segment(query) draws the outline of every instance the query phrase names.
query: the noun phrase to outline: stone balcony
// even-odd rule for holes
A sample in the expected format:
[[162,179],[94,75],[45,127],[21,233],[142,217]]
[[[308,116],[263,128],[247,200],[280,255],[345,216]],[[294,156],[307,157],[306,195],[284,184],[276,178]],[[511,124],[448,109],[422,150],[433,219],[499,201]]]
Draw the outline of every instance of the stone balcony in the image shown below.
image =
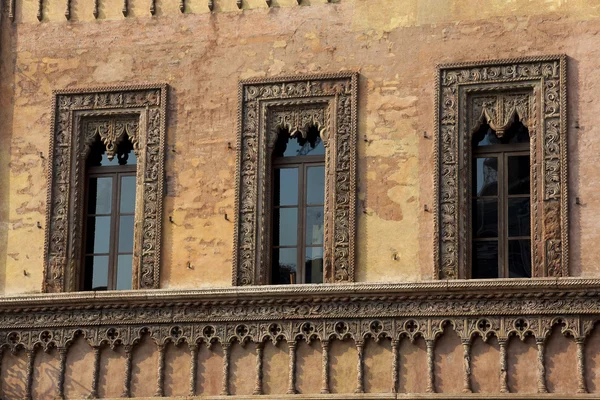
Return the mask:
[[600,319],[600,280],[564,279],[470,281],[445,281],[399,284],[374,283],[369,284],[269,286],[177,291],[149,291],[36,294],[0,299],[0,324],[2,399],[20,399],[203,396],[231,395],[239,398],[270,394],[270,398],[294,397],[305,398],[390,398],[455,396],[505,398],[536,398],[547,392],[595,399],[600,388],[600,328],[594,327]]

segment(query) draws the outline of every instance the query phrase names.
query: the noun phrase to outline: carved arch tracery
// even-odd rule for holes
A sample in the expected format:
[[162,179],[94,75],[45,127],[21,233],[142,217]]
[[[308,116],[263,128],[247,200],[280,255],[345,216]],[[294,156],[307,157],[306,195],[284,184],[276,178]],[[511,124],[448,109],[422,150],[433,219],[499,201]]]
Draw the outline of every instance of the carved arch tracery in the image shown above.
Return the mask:
[[437,89],[437,127],[435,165],[435,192],[436,198],[434,253],[435,278],[440,279],[468,278],[470,223],[468,216],[471,134],[484,122],[489,124],[500,138],[517,116],[530,132],[532,244],[532,277],[568,276],[568,231],[566,89],[566,56],[548,56],[485,62],[444,65],[439,67]]
[[75,291],[77,287],[82,241],[81,223],[84,194],[85,163],[91,145],[98,136],[105,146],[108,157],[112,159],[118,152],[118,147],[127,135],[138,158],[136,209],[134,229],[133,288],[159,288],[159,274],[164,165],[164,151],[166,104],[166,85],[141,85],[83,90],[70,90],[55,91],[52,112],[52,129],[50,141],[50,160],[49,167],[43,292]]
[[236,202],[236,218],[234,252],[233,285],[263,284],[268,282],[270,232],[270,166],[272,150],[278,135],[283,129],[291,136],[299,135],[306,136],[308,128],[317,127],[326,150],[325,163],[326,182],[325,186],[324,257],[324,281],[329,282],[350,282],[354,280],[354,251],[356,182],[355,173],[356,166],[357,92],[357,73],[339,73],[311,76],[242,81],[239,88],[240,111],[238,126],[238,152]]

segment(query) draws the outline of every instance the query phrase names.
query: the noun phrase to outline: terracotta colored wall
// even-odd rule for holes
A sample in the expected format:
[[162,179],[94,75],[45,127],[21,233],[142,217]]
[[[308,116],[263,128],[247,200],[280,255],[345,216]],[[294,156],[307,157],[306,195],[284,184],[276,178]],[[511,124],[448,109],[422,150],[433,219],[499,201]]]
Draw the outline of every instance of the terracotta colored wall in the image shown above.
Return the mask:
[[[157,1],[157,16],[149,16],[149,0],[131,0],[129,18],[121,15],[122,0],[101,1],[99,20],[93,20],[90,1],[72,0],[72,22],[64,20],[64,2],[45,1],[43,22],[37,22],[35,0],[16,0],[16,22],[11,24],[4,14],[1,31],[0,98],[0,293],[9,294],[41,291],[51,89],[137,82],[166,82],[170,85],[167,142],[167,194],[164,217],[172,216],[173,223],[165,223],[161,284],[163,288],[190,288],[230,285],[233,223],[223,217],[233,215],[235,151],[227,150],[227,142],[235,143],[238,79],[322,71],[357,70],[361,72],[359,108],[359,156],[358,281],[406,281],[432,279],[433,215],[423,211],[424,204],[433,205],[433,141],[422,136],[433,136],[435,64],[566,52],[569,57],[569,146],[571,275],[599,276],[598,222],[600,183],[597,172],[599,149],[596,122],[600,75],[597,63],[600,40],[600,8],[595,1],[494,1],[475,7],[476,1],[398,0],[343,0],[329,5],[325,0],[313,0],[298,7],[296,0],[278,0],[270,10],[262,0],[244,0],[244,10],[238,11],[233,0],[215,0],[215,13],[209,14],[204,0],[187,0],[186,14],[179,13],[177,0]],[[581,198],[582,206],[573,205],[575,196]]]

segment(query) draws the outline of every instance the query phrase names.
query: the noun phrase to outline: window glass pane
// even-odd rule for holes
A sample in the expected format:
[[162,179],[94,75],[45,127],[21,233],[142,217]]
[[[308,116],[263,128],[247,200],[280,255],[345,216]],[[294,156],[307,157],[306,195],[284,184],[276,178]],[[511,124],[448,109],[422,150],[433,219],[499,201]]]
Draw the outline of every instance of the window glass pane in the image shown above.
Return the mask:
[[283,249],[275,249],[273,252],[273,284],[285,284],[296,283],[297,259],[296,248],[285,248]]
[[135,213],[136,186],[136,176],[124,176],[121,178],[120,205],[120,213]]
[[513,123],[509,129],[504,133],[503,143],[508,143],[512,144],[517,143],[529,143],[529,133],[527,128],[517,119]]
[[307,245],[316,244],[322,244],[324,235],[324,216],[323,207],[306,207],[306,232],[305,239]]
[[323,249],[320,247],[307,247],[306,250],[305,275],[305,283],[323,283]]
[[488,157],[486,158],[475,158],[474,161],[472,170],[473,174],[473,196],[493,196],[498,194],[498,163],[496,157]]
[[509,237],[522,236],[530,236],[530,198],[508,198],[508,233]]
[[473,219],[472,217],[473,235],[474,238],[491,238],[498,237],[498,199],[478,199],[473,201]]
[[116,290],[127,290],[132,289],[132,255],[119,255],[118,258],[117,275]]
[[102,216],[100,217],[88,217],[87,234],[88,239],[86,249],[86,253],[90,254],[107,253],[109,252],[110,234],[110,228],[111,216]]
[[501,143],[501,141],[496,135],[495,131],[490,128],[488,124],[483,124],[480,128],[478,132],[473,136],[473,147],[480,147],[492,145]]
[[472,277],[475,279],[498,278],[498,241],[482,241],[480,242],[473,242],[472,271]]
[[274,170],[274,205],[277,206],[297,205],[298,201],[298,168],[280,168]]
[[86,256],[86,271],[90,272],[91,270],[92,275],[91,290],[106,290],[108,285],[108,270],[109,256]]
[[508,195],[525,194],[530,194],[530,173],[529,156],[508,156]]
[[137,158],[133,150],[131,150],[127,155],[126,165],[133,165],[137,164]]
[[531,278],[531,249],[530,240],[509,240],[508,250],[509,252],[509,277],[514,278]]
[[119,164],[118,158],[117,155],[114,155],[113,159],[111,161],[108,157],[107,153],[105,151],[102,155],[102,157],[100,163],[101,166],[118,166]]
[[274,210],[274,233],[273,246],[295,246],[297,242],[297,234],[298,212],[297,208],[285,208]]
[[312,205],[312,204],[319,205],[324,204],[324,196],[325,166],[319,166],[317,167],[308,167],[307,170],[306,194],[307,204]]
[[118,242],[119,240],[118,251],[120,253],[124,253],[133,252],[134,222],[134,216],[131,215],[127,216],[121,216],[119,219],[119,233]]
[[112,177],[103,177],[101,178],[90,178],[88,188],[88,214],[107,214],[111,213],[112,199]]

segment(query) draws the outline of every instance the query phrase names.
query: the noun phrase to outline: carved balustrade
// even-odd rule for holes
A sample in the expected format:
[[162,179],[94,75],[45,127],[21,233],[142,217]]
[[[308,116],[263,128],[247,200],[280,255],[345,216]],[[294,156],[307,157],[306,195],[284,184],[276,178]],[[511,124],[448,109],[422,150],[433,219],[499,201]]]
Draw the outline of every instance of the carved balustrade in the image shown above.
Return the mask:
[[365,393],[364,346],[369,339],[379,343],[382,339],[391,340],[392,360],[388,370],[391,377],[391,393],[397,392],[402,371],[399,360],[399,342],[405,338],[411,341],[424,339],[426,345],[427,369],[421,372],[428,392],[435,392],[434,352],[437,341],[449,327],[460,337],[464,356],[460,367],[464,378],[463,392],[471,392],[471,345],[476,337],[497,339],[499,346],[499,375],[488,379],[499,379],[500,392],[508,392],[507,373],[507,341],[513,336],[523,340],[533,336],[537,348],[537,388],[540,393],[547,392],[545,342],[554,328],[574,339],[577,347],[576,363],[573,367],[579,393],[587,393],[584,359],[586,339],[600,319],[600,280],[562,279],[475,281],[443,281],[407,284],[384,284],[304,285],[281,287],[249,287],[191,291],[149,291],[43,294],[0,299],[0,347],[2,354],[26,352],[26,397],[31,398],[35,359],[42,351],[57,350],[59,357],[57,397],[64,397],[65,366],[70,345],[81,336],[92,347],[94,360],[91,397],[98,397],[101,348],[123,346],[125,357],[126,372],[122,378],[123,396],[131,395],[132,353],[145,336],[155,342],[158,353],[155,373],[156,396],[164,396],[165,347],[169,344],[188,344],[191,353],[189,395],[197,395],[198,346],[223,346],[222,394],[230,394],[231,364],[231,347],[237,343],[250,347],[256,356],[254,394],[263,394],[264,345],[268,342],[287,344],[289,363],[287,394],[298,393],[297,347],[301,341],[320,341],[322,364],[320,393],[330,393],[330,344],[337,340],[352,340],[356,349],[356,393]]

